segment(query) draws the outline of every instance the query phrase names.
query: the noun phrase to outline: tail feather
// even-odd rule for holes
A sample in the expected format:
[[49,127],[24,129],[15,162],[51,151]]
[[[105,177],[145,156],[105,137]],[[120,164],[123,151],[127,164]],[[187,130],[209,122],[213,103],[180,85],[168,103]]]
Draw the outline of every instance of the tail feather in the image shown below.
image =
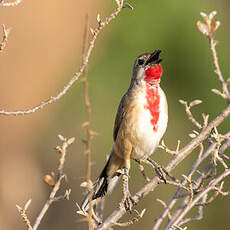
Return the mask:
[[[92,200],[98,199],[97,198],[105,196],[106,193],[108,188],[108,182],[106,177],[101,177],[101,178],[99,177],[96,181],[93,186],[93,189]],[[89,207],[89,202],[88,193],[84,200],[81,206],[82,210],[86,212],[88,211]]]
[[107,194],[108,186],[108,178],[106,177],[102,177],[100,178],[99,178],[97,182],[93,185],[95,186],[94,188],[94,192],[92,198],[93,200],[98,198],[101,197],[105,196],[106,192]]
[[[116,172],[117,170],[120,166],[120,164],[118,164],[117,165],[118,161],[113,159],[118,157],[114,156],[116,154],[111,154],[105,166],[100,175],[96,181],[93,186],[93,189],[92,200],[98,199],[97,198],[105,196],[107,192],[110,193],[111,193],[117,182],[119,178],[120,174]],[[88,193],[81,206],[81,207],[83,211],[87,212],[89,208],[89,204]],[[114,163],[116,163],[116,164],[115,166]]]

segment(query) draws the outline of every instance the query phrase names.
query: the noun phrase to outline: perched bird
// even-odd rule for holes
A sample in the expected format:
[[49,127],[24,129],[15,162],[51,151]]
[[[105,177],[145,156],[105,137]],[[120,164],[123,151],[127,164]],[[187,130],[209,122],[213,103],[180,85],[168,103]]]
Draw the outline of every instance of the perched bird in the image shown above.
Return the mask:
[[[160,50],[156,50],[151,53],[145,53],[139,56],[135,61],[130,85],[127,91],[122,98],[116,115],[113,136],[114,141],[111,153],[103,170],[94,184],[92,194],[92,200],[94,200],[105,195],[107,192],[111,192],[121,174],[123,181],[123,198],[122,202],[127,210],[131,210],[133,201],[132,201],[128,187],[128,177],[130,166],[130,160],[133,159],[139,161],[147,160],[159,144],[162,137],[166,130],[168,118],[168,110],[166,97],[163,91],[160,87],[160,80],[163,72],[162,67],[159,63],[162,61],[159,58]],[[83,201],[82,210],[87,211],[89,207],[88,197]]]

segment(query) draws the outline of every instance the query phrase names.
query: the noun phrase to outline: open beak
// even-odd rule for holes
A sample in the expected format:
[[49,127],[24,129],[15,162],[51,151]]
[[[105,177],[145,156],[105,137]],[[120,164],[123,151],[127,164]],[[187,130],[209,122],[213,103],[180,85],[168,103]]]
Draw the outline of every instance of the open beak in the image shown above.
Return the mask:
[[145,64],[146,66],[150,64],[159,64],[162,60],[163,59],[159,59],[159,56],[161,52],[161,50],[155,50],[150,56],[148,60],[147,60]]

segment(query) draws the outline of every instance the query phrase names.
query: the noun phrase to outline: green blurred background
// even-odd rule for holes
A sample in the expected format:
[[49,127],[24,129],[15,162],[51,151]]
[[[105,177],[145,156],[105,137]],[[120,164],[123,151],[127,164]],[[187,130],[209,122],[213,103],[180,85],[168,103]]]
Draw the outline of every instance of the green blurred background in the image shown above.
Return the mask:
[[[161,49],[162,53],[164,72],[161,85],[167,95],[169,106],[169,119],[168,128],[164,138],[166,144],[174,149],[179,138],[183,147],[190,139],[188,135],[194,128],[187,119],[183,106],[178,103],[179,99],[190,101],[197,99],[202,99],[204,103],[194,108],[194,113],[201,122],[201,112],[210,114],[210,119],[214,118],[225,106],[224,100],[210,92],[212,88],[221,88],[215,75],[208,40],[197,30],[196,22],[201,19],[199,13],[216,10],[221,24],[215,38],[219,41],[217,49],[223,75],[227,77],[230,70],[229,61],[230,37],[229,16],[230,4],[229,0],[159,1],[147,0],[143,1],[131,0],[130,4],[134,7],[133,11],[124,9],[116,20],[107,27],[99,37],[90,60],[89,71],[89,91],[92,104],[92,127],[98,134],[94,139],[92,145],[92,156],[94,164],[92,168],[93,180],[98,176],[111,149],[113,124],[119,102],[128,87],[134,60],[140,53]],[[68,185],[72,190],[70,201],[61,201],[53,204],[42,222],[40,229],[87,229],[86,223],[78,223],[76,202],[80,203],[83,198],[82,190],[79,186],[86,172],[86,161],[82,140],[86,138],[85,130],[81,128],[86,116],[83,100],[83,85],[78,81],[67,94],[59,101],[34,114],[23,117],[0,117],[1,130],[0,151],[1,155],[0,172],[0,229],[26,229],[15,207],[16,203],[22,206],[28,199],[33,198],[28,212],[32,223],[47,198],[50,189],[42,180],[44,175],[56,169],[59,157],[53,149],[59,143],[58,134],[68,137],[76,136],[76,142],[69,148],[65,166],[65,170],[68,176]],[[84,28],[85,13],[89,14],[91,27],[95,27],[97,12],[104,18],[116,7],[115,1],[92,1],[75,0],[52,2],[54,1],[24,1],[17,7],[11,8],[1,8],[0,22],[13,27],[6,50],[1,54],[0,87],[1,108],[14,109],[29,107],[53,95],[62,88],[78,68],[81,56],[81,47]],[[142,220],[128,229],[150,229],[154,220],[162,211],[162,206],[156,201],[157,197],[167,202],[175,190],[173,186],[161,185],[137,205],[137,210],[148,209]],[[219,197],[205,209],[204,220],[187,225],[192,229],[228,229],[230,199]],[[133,161],[131,172],[130,187],[132,194],[145,183],[138,170],[137,165]],[[109,215],[121,199],[120,185],[118,185],[112,196],[108,197],[104,215]],[[174,173],[179,178],[190,169],[191,165],[197,154],[195,151]],[[163,164],[172,157],[160,149],[153,155],[156,161]],[[228,118],[219,131],[227,131],[230,125]],[[152,170],[148,168],[148,174],[153,175]]]

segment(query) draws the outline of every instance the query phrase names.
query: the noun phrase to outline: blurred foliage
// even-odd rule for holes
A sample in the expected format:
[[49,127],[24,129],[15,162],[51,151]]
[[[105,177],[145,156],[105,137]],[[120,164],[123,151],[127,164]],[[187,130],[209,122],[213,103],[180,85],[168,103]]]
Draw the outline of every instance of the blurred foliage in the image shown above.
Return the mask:
[[[220,63],[224,77],[229,77],[230,66],[227,62],[230,58],[229,49],[230,29],[229,25],[230,17],[229,13],[230,7],[229,1],[218,1],[210,0],[200,1],[196,0],[190,1],[179,0],[175,1],[154,1],[150,0],[140,1],[133,1],[129,2],[135,10],[124,9],[120,16],[109,26],[105,30],[98,40],[92,56],[90,60],[89,73],[90,98],[92,103],[92,126],[98,134],[94,139],[92,148],[93,158],[96,164],[92,167],[94,181],[104,165],[106,155],[110,152],[112,144],[112,132],[114,119],[119,102],[129,85],[134,60],[139,54],[161,48],[164,72],[161,85],[167,95],[169,106],[169,120],[167,132],[164,138],[165,142],[170,148],[174,148],[178,139],[182,140],[182,147],[189,141],[188,135],[194,128],[187,119],[183,106],[178,103],[179,99],[190,101],[197,99],[203,100],[203,104],[199,105],[192,110],[201,122],[201,112],[210,114],[210,119],[214,118],[226,105],[221,98],[210,92],[212,88],[221,88],[215,74],[208,42],[206,38],[196,29],[196,22],[201,19],[199,13],[203,11],[208,13],[213,10],[217,10],[217,18],[221,21],[221,25],[216,34],[216,38],[219,42],[217,49]],[[59,103],[58,112],[53,118],[53,122],[44,134],[44,139],[51,144],[54,140],[54,133],[61,133],[66,136],[75,136],[78,142],[66,166],[69,176],[70,183],[73,190],[72,198],[80,203],[83,197],[79,188],[80,177],[85,175],[85,158],[83,154],[83,146],[81,139],[86,138],[81,126],[84,121],[85,114],[83,100],[82,86],[79,82]],[[197,222],[193,222],[190,226],[194,229],[225,229],[229,217],[228,208],[230,204],[229,199],[218,199],[205,209],[204,220]],[[175,189],[167,185],[162,185],[136,207],[139,208],[147,207],[147,211],[143,219],[128,229],[150,229],[154,218],[160,214],[162,207],[155,199],[159,198],[168,201]],[[131,172],[130,188],[132,192],[136,191],[144,182],[133,161]],[[113,195],[107,199],[113,203],[110,207],[106,206],[106,214],[110,213],[117,205],[121,196],[121,191],[118,184]],[[158,149],[152,158],[163,164],[172,156]],[[176,176],[188,171],[194,158],[190,156],[175,172]],[[102,17],[108,14],[115,5],[114,1],[108,1],[112,3],[107,6],[104,12],[99,12]],[[225,132],[230,126],[229,118],[220,129]],[[74,68],[65,75],[69,77],[74,70]],[[78,224],[77,228],[82,229],[83,224]],[[60,210],[58,220],[62,219]],[[79,53],[76,53],[76,59],[79,59]],[[73,212],[72,207],[67,212]],[[41,162],[42,168],[46,166]],[[148,173],[152,173],[149,168]],[[41,149],[43,147],[38,143]]]

